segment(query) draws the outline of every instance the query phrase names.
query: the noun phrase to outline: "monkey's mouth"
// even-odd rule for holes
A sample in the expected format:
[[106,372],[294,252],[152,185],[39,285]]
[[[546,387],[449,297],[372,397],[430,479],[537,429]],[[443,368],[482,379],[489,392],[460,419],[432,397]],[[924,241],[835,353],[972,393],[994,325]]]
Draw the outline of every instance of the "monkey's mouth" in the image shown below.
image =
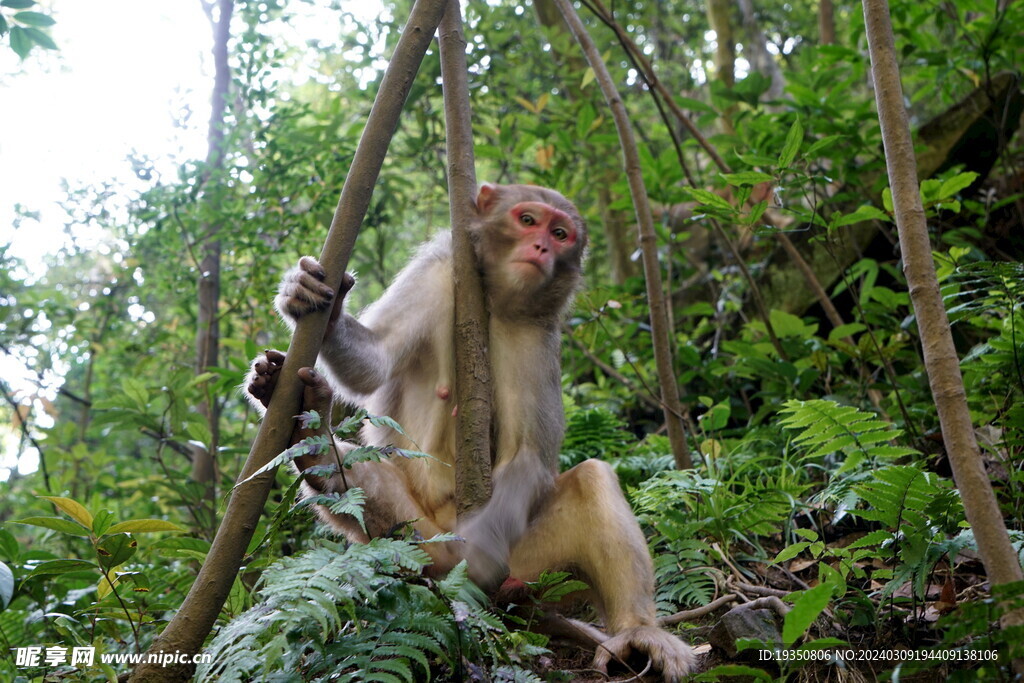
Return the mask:
[[525,264],[532,266],[540,272],[546,276],[548,272],[545,262],[541,261],[526,259],[521,259],[516,261],[514,263]]

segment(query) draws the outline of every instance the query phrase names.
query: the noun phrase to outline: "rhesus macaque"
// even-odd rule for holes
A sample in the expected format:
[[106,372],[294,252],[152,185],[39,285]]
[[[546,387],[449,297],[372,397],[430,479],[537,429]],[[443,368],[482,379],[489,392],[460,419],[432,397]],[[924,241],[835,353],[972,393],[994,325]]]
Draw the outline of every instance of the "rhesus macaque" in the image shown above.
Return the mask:
[[[343,492],[346,485],[363,487],[367,498],[365,514],[368,535],[354,520],[319,509],[325,523],[358,543],[408,522],[425,540],[445,531],[457,531],[466,543],[424,544],[439,574],[466,558],[471,578],[484,588],[495,589],[507,575],[522,581],[535,581],[543,570],[572,570],[588,583],[608,634],[596,651],[595,665],[603,670],[613,656],[624,658],[633,650],[645,652],[668,680],[677,680],[692,668],[693,658],[688,645],[656,626],[652,564],[644,538],[608,463],[590,459],[559,475],[557,465],[564,432],[561,386],[559,325],[579,282],[588,233],[576,208],[557,192],[539,187],[483,184],[476,201],[477,215],[471,234],[483,276],[490,317],[488,339],[493,385],[493,497],[466,520],[456,520],[454,458],[455,445],[453,259],[450,233],[444,231],[423,246],[379,300],[355,317],[343,312],[341,302],[354,281],[347,275],[338,296],[323,283],[324,269],[309,256],[284,277],[275,304],[290,325],[303,314],[333,306],[319,361],[327,377],[304,367],[305,407],[327,415],[333,395],[397,420],[410,439],[387,428],[366,426],[360,436],[365,444],[423,450],[438,459],[394,457],[381,463],[363,462],[329,478],[307,477],[306,492]],[[284,356],[271,350],[254,361],[248,382],[249,392],[258,402],[268,402]],[[334,461],[334,454],[296,458],[298,470]],[[338,444],[343,453],[353,445]]]

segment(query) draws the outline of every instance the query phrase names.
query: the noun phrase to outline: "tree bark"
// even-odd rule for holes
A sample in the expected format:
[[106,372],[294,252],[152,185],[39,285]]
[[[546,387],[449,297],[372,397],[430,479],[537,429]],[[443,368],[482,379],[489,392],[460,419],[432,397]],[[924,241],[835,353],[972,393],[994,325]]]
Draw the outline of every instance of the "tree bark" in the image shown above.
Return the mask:
[[466,51],[459,0],[449,0],[439,31],[440,54],[446,125],[448,182],[454,258],[455,305],[456,417],[456,506],[459,516],[487,502],[491,491],[491,400],[492,384],[488,351],[488,315],[479,268],[470,236],[470,227],[476,218],[475,203],[476,181]]
[[[202,256],[197,287],[198,304],[195,371],[197,375],[219,364],[219,313],[221,248],[218,225],[204,225],[202,230],[203,240],[201,245]],[[228,62],[228,44],[234,1],[230,0],[217,0],[215,16],[213,2],[203,3],[213,30],[214,86],[211,98],[211,114],[208,127],[208,147],[205,176],[206,180],[223,167],[225,130],[224,117],[230,85],[230,68]],[[211,537],[216,526],[216,454],[219,442],[219,423],[220,405],[211,397],[199,405],[199,410],[206,419],[210,433],[209,444],[192,446],[192,479],[203,485],[201,512],[196,518],[203,527],[200,531],[207,538]]]
[[[328,321],[330,310],[302,317],[298,322],[278,382],[258,434],[238,480],[244,482],[232,493],[222,522],[202,568],[180,609],[146,654],[198,653],[229,593],[261,515],[276,473],[270,471],[244,481],[286,448],[293,428],[293,417],[300,410],[302,387],[296,370],[314,365]],[[320,258],[320,263],[331,264],[325,284],[338,290],[391,139],[397,127],[401,111],[445,8],[446,0],[417,0],[384,76],[354,158]],[[142,663],[133,670],[130,681],[183,681],[189,679],[194,665],[161,666],[157,663]]]
[[836,40],[835,35],[834,10],[832,0],[820,0],[819,7],[819,45],[830,45],[834,44]]
[[668,434],[676,465],[680,469],[692,468],[691,456],[686,440],[677,382],[674,374],[671,349],[672,334],[668,324],[668,318],[657,251],[657,238],[654,229],[652,212],[643,179],[637,146],[625,107],[597,48],[571,4],[571,0],[554,0],[591,66],[614,118],[622,149],[624,169],[628,180],[637,220],[650,313],[652,341]]
[[[958,360],[935,272],[925,218],[920,198],[915,159],[903,97],[887,0],[864,0],[863,7],[878,111],[905,275],[918,325],[931,392],[935,401],[943,438],[963,504],[989,578],[994,585],[1020,581],[1024,578],[990,483],[983,466],[968,409]],[[1021,612],[1011,612],[1004,617],[1004,625],[1024,623]]]
[[[707,12],[710,27],[716,32],[716,49],[714,59],[716,77],[726,88],[731,90],[735,84],[735,45],[731,17],[731,3],[727,0],[706,0]],[[731,117],[736,105],[731,105],[722,112],[721,122],[724,132],[731,134],[735,132]]]

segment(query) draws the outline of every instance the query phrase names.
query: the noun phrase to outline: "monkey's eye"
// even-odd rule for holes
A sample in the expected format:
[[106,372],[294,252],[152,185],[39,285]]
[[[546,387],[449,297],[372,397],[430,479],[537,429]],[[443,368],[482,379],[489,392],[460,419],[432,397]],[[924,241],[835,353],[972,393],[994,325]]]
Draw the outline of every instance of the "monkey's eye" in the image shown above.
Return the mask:
[[531,215],[533,214],[525,213],[520,216],[520,221],[525,225],[536,225],[536,219]]
[[561,227],[557,227],[552,230],[552,234],[556,240],[560,241],[564,241],[568,238],[569,234],[565,228]]

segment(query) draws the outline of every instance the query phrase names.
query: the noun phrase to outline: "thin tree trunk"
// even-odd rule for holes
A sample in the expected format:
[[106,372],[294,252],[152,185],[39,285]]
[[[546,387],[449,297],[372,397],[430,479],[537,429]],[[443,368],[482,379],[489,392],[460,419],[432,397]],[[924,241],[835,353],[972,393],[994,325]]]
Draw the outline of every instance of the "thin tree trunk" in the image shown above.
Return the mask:
[[[281,374],[257,436],[238,480],[244,482],[232,493],[221,525],[206,559],[182,606],[146,654],[197,653],[213,626],[233,584],[264,507],[275,475],[273,471],[251,476],[286,448],[301,401],[302,385],[296,374],[299,368],[314,365],[327,324],[330,310],[302,317],[297,324]],[[384,76],[354,158],[319,261],[331,265],[325,284],[338,290],[383,162],[413,81],[446,7],[446,0],[417,0]],[[129,681],[183,681],[189,679],[194,665],[161,666],[155,663],[143,663],[134,668]]]
[[[195,371],[198,375],[219,364],[219,315],[221,248],[218,225],[204,225],[203,230],[202,256],[197,288],[198,305]],[[230,85],[230,68],[228,62],[228,44],[234,0],[217,0],[215,15],[213,2],[203,2],[213,33],[214,40],[213,49],[215,75],[208,132],[208,147],[205,176],[207,180],[223,166],[225,129],[224,117]],[[192,479],[204,486],[201,513],[198,518],[205,528],[200,531],[209,538],[216,527],[216,454],[219,442],[219,405],[212,396],[198,406],[201,414],[206,418],[210,432],[210,442],[204,446],[199,445],[192,448]]]
[[[716,49],[714,59],[716,78],[727,88],[731,90],[735,84],[735,45],[731,17],[731,3],[727,0],[706,0],[707,13],[710,27],[716,32]],[[722,112],[721,122],[723,130],[727,133],[731,134],[735,132],[731,117],[736,105],[731,105]]]
[[470,227],[476,216],[475,205],[476,179],[466,57],[466,41],[463,35],[460,0],[449,0],[439,31],[440,54],[446,123],[448,184],[454,256],[455,298],[456,423],[456,507],[459,515],[485,504],[491,493],[491,398],[492,384],[488,351],[488,317],[480,272],[470,236]]
[[657,252],[657,241],[651,209],[643,179],[636,143],[625,107],[597,48],[571,4],[571,0],[555,0],[576,40],[580,45],[595,75],[614,118],[622,149],[624,169],[627,176],[637,219],[650,313],[652,341],[668,434],[676,465],[680,470],[692,467],[691,455],[686,440],[677,382],[673,370],[671,343],[672,335],[668,325],[667,310]]
[[835,34],[834,11],[832,0],[820,0],[819,7],[819,45],[830,45],[835,44]]
[[[1022,581],[1021,567],[1011,543],[990,482],[983,467],[968,409],[957,355],[934,268],[924,212],[921,204],[914,152],[904,103],[887,0],[864,0],[863,5],[877,105],[905,275],[918,324],[926,370],[941,426],[942,436],[962,499],[967,519],[971,526],[989,579],[995,585]],[[1021,611],[1004,616],[1004,626],[1024,623]]]

